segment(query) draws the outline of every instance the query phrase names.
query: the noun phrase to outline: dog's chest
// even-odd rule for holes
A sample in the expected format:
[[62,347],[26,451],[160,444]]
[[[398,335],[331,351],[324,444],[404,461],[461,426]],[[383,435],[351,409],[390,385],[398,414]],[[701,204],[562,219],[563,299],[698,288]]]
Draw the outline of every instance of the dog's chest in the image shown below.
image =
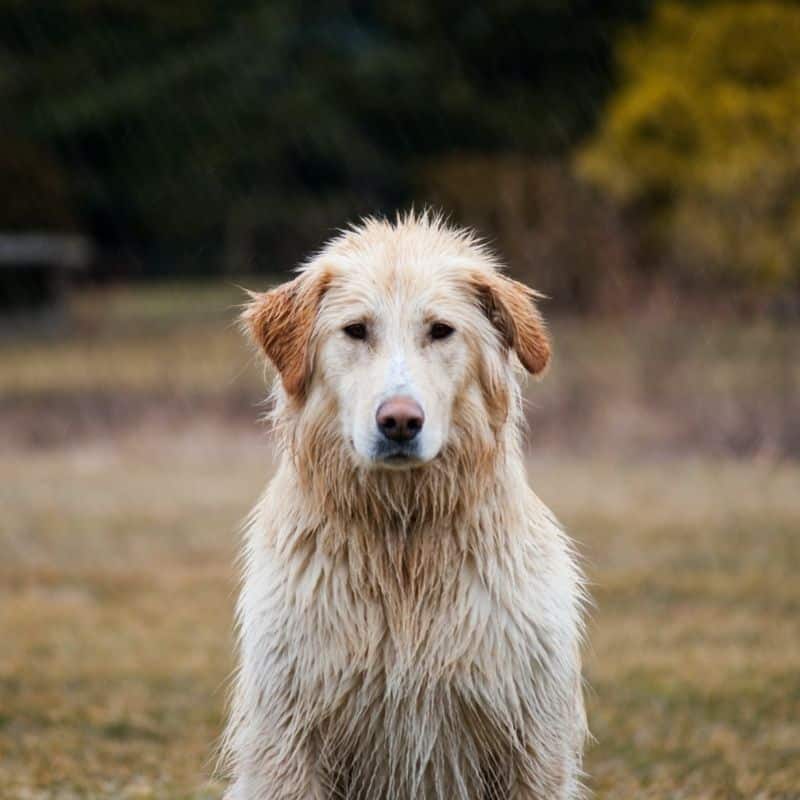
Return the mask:
[[525,593],[513,591],[511,576],[495,579],[504,591],[494,592],[469,559],[442,563],[398,564],[387,560],[379,564],[353,565],[353,560],[327,555],[317,550],[298,555],[285,571],[284,631],[296,642],[296,651],[311,650],[318,667],[315,683],[334,675],[352,677],[358,675],[390,691],[421,675],[427,681],[452,681],[483,666],[482,659],[489,655],[496,661],[500,648],[517,646],[516,638],[529,639],[533,632],[523,630],[527,610]]
[[[520,737],[543,686],[551,684],[569,627],[569,617],[561,618],[551,600],[559,595],[550,572],[531,568],[522,551],[498,554],[495,560],[465,556],[415,562],[357,560],[352,556],[336,558],[310,543],[309,548],[265,556],[247,580],[246,611],[256,666],[267,686],[281,687],[285,676],[291,676],[291,703],[314,745],[315,758],[337,795],[355,800],[391,797],[395,800],[475,796],[463,787],[502,787],[485,796],[505,796],[506,770],[520,747]],[[262,647],[272,655],[258,658]]]
[[508,781],[507,767],[511,763],[513,736],[477,703],[475,696],[467,697],[458,685],[422,686],[412,680],[400,685],[384,686],[370,685],[368,678],[355,692],[343,698],[343,703],[320,723],[316,736],[319,769],[327,784],[337,788],[333,796],[364,800],[387,797],[396,800],[423,800],[430,798],[476,796],[460,792],[458,787],[501,786]]
[[415,582],[386,569],[377,581],[368,573],[353,573],[352,562],[344,563],[315,551],[289,569],[282,627],[301,666],[296,675],[309,700],[335,728],[338,719],[351,728],[348,735],[376,740],[371,727],[390,728],[398,735],[417,737],[452,724],[462,731],[470,717],[495,718],[503,716],[501,706],[517,688],[512,679],[526,680],[539,634],[525,623],[531,609],[509,589],[511,578],[501,582],[507,590],[501,597],[491,591],[469,560],[449,564],[437,574],[430,563],[425,578]]
[[[447,602],[391,606],[372,600],[353,601],[354,617],[362,621],[359,628],[346,631],[337,623],[320,637],[320,662],[316,681],[306,683],[310,699],[320,700],[320,686],[327,701],[317,728],[320,767],[328,784],[336,787],[337,796],[361,800],[383,797],[401,800],[469,796],[457,787],[504,785],[514,727],[499,697],[486,690],[488,682],[497,685],[495,676],[488,678],[487,653],[481,648],[475,619],[455,621],[452,595]],[[487,612],[472,609],[476,616]]]

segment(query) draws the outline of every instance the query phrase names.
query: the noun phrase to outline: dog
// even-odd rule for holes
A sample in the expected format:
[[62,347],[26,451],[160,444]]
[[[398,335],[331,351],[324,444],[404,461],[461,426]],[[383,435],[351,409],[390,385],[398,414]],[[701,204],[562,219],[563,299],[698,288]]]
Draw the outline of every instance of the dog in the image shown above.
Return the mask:
[[252,293],[242,317],[247,330],[275,368],[274,421],[281,456],[277,471],[246,527],[243,585],[238,605],[239,659],[224,746],[230,777],[226,800],[563,800],[582,796],[581,761],[586,730],[580,657],[585,586],[569,540],[528,485],[521,452],[522,403],[516,372],[543,373],[551,354],[535,291],[505,276],[495,256],[472,232],[455,228],[435,214],[408,214],[391,221],[370,218],[344,231],[301,268],[295,279],[263,294]]

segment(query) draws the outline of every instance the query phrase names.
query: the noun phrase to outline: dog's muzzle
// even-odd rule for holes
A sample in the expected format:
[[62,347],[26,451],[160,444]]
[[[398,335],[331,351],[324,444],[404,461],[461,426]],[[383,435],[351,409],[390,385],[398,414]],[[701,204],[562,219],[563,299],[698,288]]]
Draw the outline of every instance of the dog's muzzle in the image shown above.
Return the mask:
[[423,410],[419,403],[409,396],[395,396],[381,403],[376,412],[376,426],[378,431],[374,451],[374,456],[376,460],[400,465],[418,458],[419,444],[418,436],[423,429],[425,418]]

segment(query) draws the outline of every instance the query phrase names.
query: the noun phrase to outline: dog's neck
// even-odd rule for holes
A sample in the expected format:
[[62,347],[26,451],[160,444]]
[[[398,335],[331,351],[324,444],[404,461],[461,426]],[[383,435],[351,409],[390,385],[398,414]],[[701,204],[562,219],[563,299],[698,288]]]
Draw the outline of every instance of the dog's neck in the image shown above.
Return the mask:
[[460,453],[447,448],[431,463],[408,470],[368,469],[356,466],[345,452],[329,451],[322,458],[317,454],[292,452],[286,454],[308,506],[316,510],[320,517],[335,522],[335,530],[359,530],[406,539],[425,532],[440,535],[464,530],[480,517],[481,510],[487,506],[505,507],[507,495],[515,489],[520,475],[524,475],[521,459],[516,450],[501,439],[495,446]]
[[508,551],[516,546],[527,506],[523,460],[514,453],[496,452],[486,465],[464,464],[465,469],[453,473],[443,465],[432,464],[404,472],[340,470],[337,478],[306,463],[295,461],[286,453],[279,471],[277,497],[293,495],[288,486],[294,486],[298,506],[284,510],[282,516],[297,520],[296,525],[285,526],[277,547],[298,564],[317,563],[321,557],[329,566],[329,576],[346,576],[346,583],[362,598],[373,598],[396,624],[413,631],[415,623],[431,619],[421,608],[450,604],[458,575],[476,563],[508,562]]

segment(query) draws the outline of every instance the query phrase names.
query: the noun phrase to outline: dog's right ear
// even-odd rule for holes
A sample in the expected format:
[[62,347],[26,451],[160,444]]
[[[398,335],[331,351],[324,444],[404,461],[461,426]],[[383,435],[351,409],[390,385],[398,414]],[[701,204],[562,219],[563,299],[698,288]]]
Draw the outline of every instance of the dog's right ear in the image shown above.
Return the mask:
[[329,281],[325,273],[316,274],[304,273],[293,280],[265,293],[248,292],[251,298],[242,315],[242,321],[256,343],[261,347],[280,375],[284,387],[288,395],[303,398],[312,366],[309,345],[319,305]]

